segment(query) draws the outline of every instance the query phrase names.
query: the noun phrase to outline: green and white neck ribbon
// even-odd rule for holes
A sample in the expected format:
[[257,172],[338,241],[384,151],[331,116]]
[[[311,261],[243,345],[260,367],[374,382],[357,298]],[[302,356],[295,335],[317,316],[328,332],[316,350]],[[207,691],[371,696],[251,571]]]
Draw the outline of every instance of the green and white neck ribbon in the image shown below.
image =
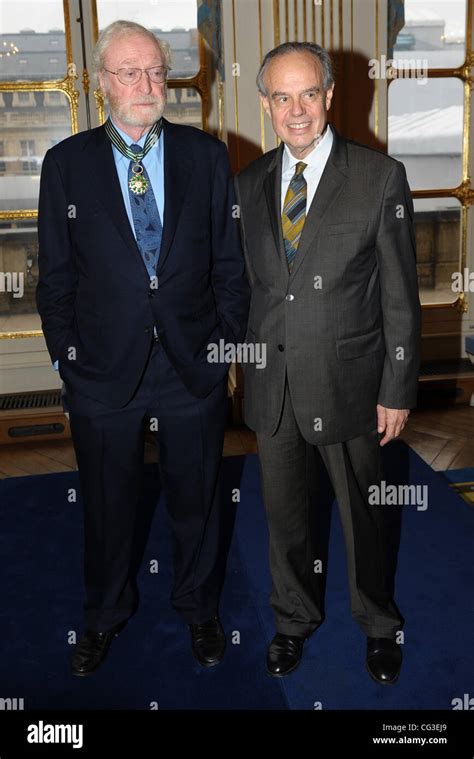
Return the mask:
[[162,122],[160,118],[152,127],[148,133],[143,147],[140,152],[135,152],[127,145],[109,117],[106,121],[104,125],[105,130],[110,140],[120,153],[134,162],[131,168],[133,174],[128,183],[130,190],[136,194],[144,194],[148,189],[149,185],[148,181],[144,175],[144,168],[141,162],[158,140],[160,136],[162,128]]

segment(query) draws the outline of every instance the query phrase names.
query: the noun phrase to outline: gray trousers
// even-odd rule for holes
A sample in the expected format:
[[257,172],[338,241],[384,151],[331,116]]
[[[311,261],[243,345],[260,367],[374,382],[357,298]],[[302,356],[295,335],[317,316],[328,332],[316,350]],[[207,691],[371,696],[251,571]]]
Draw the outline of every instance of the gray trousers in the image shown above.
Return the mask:
[[368,504],[368,487],[383,480],[379,436],[376,430],[341,443],[313,446],[306,442],[299,429],[293,411],[290,394],[287,385],[280,424],[274,436],[258,434],[257,439],[270,541],[270,566],[273,584],[270,601],[275,616],[277,631],[289,635],[308,637],[323,622],[330,519],[330,494],[324,484],[324,478],[328,475],[338,502],[346,548],[352,615],[367,636],[393,638],[404,622],[393,600],[395,566],[387,516],[387,506]]

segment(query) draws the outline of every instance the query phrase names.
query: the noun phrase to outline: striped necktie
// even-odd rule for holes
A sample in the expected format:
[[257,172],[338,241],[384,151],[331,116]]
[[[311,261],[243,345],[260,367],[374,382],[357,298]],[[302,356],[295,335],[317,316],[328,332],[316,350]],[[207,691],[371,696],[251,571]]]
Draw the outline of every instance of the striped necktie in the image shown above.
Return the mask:
[[282,228],[285,251],[290,274],[293,264],[306,218],[307,186],[303,173],[307,165],[303,162],[297,162],[294,175],[291,180],[286,193],[282,215]]

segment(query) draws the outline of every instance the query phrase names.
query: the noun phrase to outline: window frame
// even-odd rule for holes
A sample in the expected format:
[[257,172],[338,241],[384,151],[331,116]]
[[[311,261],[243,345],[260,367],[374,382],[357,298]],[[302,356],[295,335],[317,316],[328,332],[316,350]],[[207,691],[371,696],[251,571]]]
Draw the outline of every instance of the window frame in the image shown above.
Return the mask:
[[[70,0],[62,0],[66,48],[66,76],[62,79],[38,80],[0,81],[0,93],[13,93],[56,92],[60,92],[66,96],[70,108],[71,134],[75,134],[79,131],[78,122],[78,104],[80,93],[76,88],[76,82],[78,78],[75,65],[73,61],[73,51],[70,6]],[[19,209],[7,211],[0,210],[0,222],[12,222],[13,226],[18,221],[37,221],[38,215],[38,209]],[[33,330],[10,331],[0,332],[0,339],[34,338],[43,337],[42,330],[31,329]]]
[[[434,188],[412,191],[412,199],[424,199],[453,197],[457,199],[461,205],[460,220],[460,240],[459,263],[461,272],[467,265],[467,246],[468,212],[470,206],[474,205],[474,189],[469,174],[470,146],[470,133],[473,114],[471,108],[471,100],[474,87],[474,79],[471,70],[474,65],[474,54],[472,44],[474,13],[473,0],[466,0],[465,61],[460,66],[453,68],[427,68],[427,79],[437,79],[458,78],[463,84],[463,130],[461,168],[461,183],[455,188]],[[465,292],[462,292],[451,302],[427,303],[422,304],[422,309],[443,308],[456,308],[462,313],[466,313],[468,309],[468,300]],[[387,83],[388,87],[398,78],[396,66],[391,68],[392,74]],[[387,134],[388,130],[388,106],[387,108]],[[403,79],[403,73],[400,78]]]

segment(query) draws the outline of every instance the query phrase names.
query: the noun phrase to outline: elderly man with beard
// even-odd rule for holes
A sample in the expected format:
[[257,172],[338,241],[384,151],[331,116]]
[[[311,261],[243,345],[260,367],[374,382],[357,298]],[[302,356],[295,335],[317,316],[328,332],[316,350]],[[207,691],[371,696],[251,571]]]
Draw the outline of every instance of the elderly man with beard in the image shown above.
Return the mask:
[[169,58],[166,46],[142,25],[119,20],[102,31],[95,50],[96,74],[111,111],[105,125],[70,137],[48,151],[43,162],[39,208],[40,275],[36,299],[48,348],[64,382],[84,506],[85,630],[72,655],[72,674],[88,676],[103,662],[111,642],[138,607],[135,564],[138,511],[146,425],[157,432],[160,471],[174,543],[174,584],[170,601],[190,628],[193,654],[203,667],[217,664],[224,654],[225,637],[218,615],[218,602],[224,576],[228,536],[224,539],[223,509],[217,492],[226,416],[228,365],[207,362],[209,343],[239,342],[245,335],[249,296],[237,224],[231,213],[235,201],[225,145],[198,129],[173,124],[163,118]]

